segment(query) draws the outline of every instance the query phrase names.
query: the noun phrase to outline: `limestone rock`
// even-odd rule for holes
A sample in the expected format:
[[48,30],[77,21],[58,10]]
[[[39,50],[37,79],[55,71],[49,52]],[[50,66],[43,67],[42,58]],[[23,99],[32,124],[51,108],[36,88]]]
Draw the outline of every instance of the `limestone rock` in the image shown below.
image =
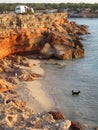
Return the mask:
[[56,112],[50,111],[51,112],[47,112],[52,115],[55,120],[63,120],[64,119],[64,115],[60,112]]
[[16,87],[5,80],[4,79],[0,79],[0,92],[5,92],[3,91],[11,90],[15,88]]
[[40,52],[44,55],[42,56],[46,58],[50,58],[54,57],[60,59],[65,59],[63,60],[68,59],[79,58],[84,56],[84,50],[83,46],[80,41],[79,37],[76,36],[76,40],[73,36],[72,39],[69,35],[68,37],[68,34],[62,33],[64,34],[54,31],[56,32],[52,32],[46,36],[46,41],[49,43],[43,43],[45,44],[41,50]]
[[63,122],[61,122],[60,126],[60,130],[68,130],[69,129],[71,125],[71,121],[70,120],[66,120]]
[[7,115],[5,119],[6,122],[9,127],[13,127],[15,122],[17,121],[17,115]]
[[40,52],[40,53],[43,57],[48,58],[52,57],[52,56],[54,53],[53,49],[50,45],[49,43],[45,43],[45,44],[41,51]]
[[[79,35],[88,34],[87,27],[86,25],[78,25],[74,22],[70,22],[67,18],[67,14],[65,13],[55,13],[53,14],[45,14],[40,16],[28,15],[14,15],[16,14],[10,15],[2,15],[0,18],[0,43],[0,59],[11,54],[30,54],[35,53],[38,55],[43,54],[43,58],[50,58],[52,57],[62,59],[66,59],[79,58],[83,56],[84,56],[84,51],[83,47],[80,46],[81,42],[77,38]],[[18,56],[17,62],[20,63],[22,62],[21,59],[20,60]],[[59,49],[56,50],[55,45],[59,45]],[[79,48],[77,51],[77,44],[78,42],[79,44]],[[68,51],[66,51],[66,48],[69,48]],[[75,40],[77,40],[77,42],[76,44]],[[63,51],[62,48],[62,47],[64,47]],[[43,47],[42,45],[43,42]]]

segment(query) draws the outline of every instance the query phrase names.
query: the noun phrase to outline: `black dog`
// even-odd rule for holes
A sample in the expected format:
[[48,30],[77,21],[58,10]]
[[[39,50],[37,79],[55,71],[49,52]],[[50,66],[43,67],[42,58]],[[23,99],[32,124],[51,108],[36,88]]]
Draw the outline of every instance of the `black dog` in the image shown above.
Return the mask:
[[72,90],[72,95],[79,95],[80,93],[80,91],[75,92],[75,91]]

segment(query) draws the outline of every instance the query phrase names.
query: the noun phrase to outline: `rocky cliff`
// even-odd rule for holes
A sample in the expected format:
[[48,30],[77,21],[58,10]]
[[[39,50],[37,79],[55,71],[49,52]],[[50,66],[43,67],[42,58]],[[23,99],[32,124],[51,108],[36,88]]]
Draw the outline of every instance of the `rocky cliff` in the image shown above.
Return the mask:
[[82,44],[81,43],[81,38],[78,36],[81,34],[87,34],[87,26],[83,25],[78,25],[74,22],[70,22],[67,18],[67,14],[63,13],[58,13],[56,14],[44,14],[40,16],[36,15],[22,15],[10,14],[6,14],[0,15],[0,59],[8,55],[18,53],[28,53],[26,52],[34,53],[38,54],[41,58],[48,58],[53,57],[61,59],[66,59],[79,58],[84,56],[84,49]]
[[[73,130],[82,130],[82,127],[76,123],[65,119],[64,114],[63,116],[61,112],[57,112],[49,111],[51,112],[40,113],[36,114],[30,109],[26,107],[26,103],[20,98],[17,92],[17,84],[20,82],[25,81],[31,81],[37,78],[41,77],[41,75],[36,73],[32,72],[32,67],[36,66],[35,64],[29,63],[27,62],[25,57],[23,57],[16,55],[12,55],[10,54],[21,53],[29,53],[27,52],[38,54],[39,59],[40,58],[50,58],[52,57],[62,59],[69,59],[83,57],[84,55],[84,49],[82,44],[79,35],[83,34],[87,34],[87,26],[81,25],[80,26],[73,22],[68,21],[67,16],[67,14],[62,14],[58,13],[60,14],[45,14],[41,16],[29,15],[14,15],[16,14],[10,15],[0,15],[0,71],[0,125],[0,130],[10,130],[8,129],[15,130],[28,130],[32,129],[53,130],[68,130],[69,128]],[[12,56],[7,56],[10,55]]]

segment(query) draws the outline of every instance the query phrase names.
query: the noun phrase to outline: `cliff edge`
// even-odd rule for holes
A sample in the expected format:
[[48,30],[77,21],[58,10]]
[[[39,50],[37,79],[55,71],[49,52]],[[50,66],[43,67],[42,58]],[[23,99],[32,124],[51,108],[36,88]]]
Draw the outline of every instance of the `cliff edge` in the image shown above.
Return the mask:
[[0,17],[0,59],[4,57],[12,54],[21,53],[28,53],[28,52],[37,54],[42,58],[50,58],[52,57],[60,59],[66,59],[79,58],[84,56],[84,50],[83,46],[81,42],[81,38],[78,36],[84,34],[88,34],[87,27],[86,25],[78,25],[74,22],[70,22],[67,17],[67,14],[65,13],[55,13],[53,14],[44,14],[39,16],[39,15],[26,15],[6,14],[1,14]]

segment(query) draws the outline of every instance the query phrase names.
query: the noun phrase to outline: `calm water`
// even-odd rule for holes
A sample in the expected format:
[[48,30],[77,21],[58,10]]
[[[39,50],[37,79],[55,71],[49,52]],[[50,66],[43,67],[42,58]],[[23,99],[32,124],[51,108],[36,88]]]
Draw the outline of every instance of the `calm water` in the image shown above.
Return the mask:
[[[66,66],[62,68],[59,68],[59,65],[55,65],[49,64],[45,65],[44,63],[45,74],[44,79],[42,82],[43,86],[47,89],[49,93],[52,97],[54,101],[55,108],[60,110],[64,113],[66,118],[71,119],[75,121],[81,122],[86,130],[89,130],[93,128],[94,127],[98,126],[98,19],[70,19],[72,22],[73,20],[75,21],[79,24],[85,24],[89,25],[89,30],[91,34],[84,36],[84,40],[85,39],[83,42],[85,50],[85,58],[77,59],[79,60],[63,61],[58,61],[61,62],[65,62],[66,64]],[[78,91],[79,90],[81,91],[80,96],[72,96],[71,93],[72,90]]]

